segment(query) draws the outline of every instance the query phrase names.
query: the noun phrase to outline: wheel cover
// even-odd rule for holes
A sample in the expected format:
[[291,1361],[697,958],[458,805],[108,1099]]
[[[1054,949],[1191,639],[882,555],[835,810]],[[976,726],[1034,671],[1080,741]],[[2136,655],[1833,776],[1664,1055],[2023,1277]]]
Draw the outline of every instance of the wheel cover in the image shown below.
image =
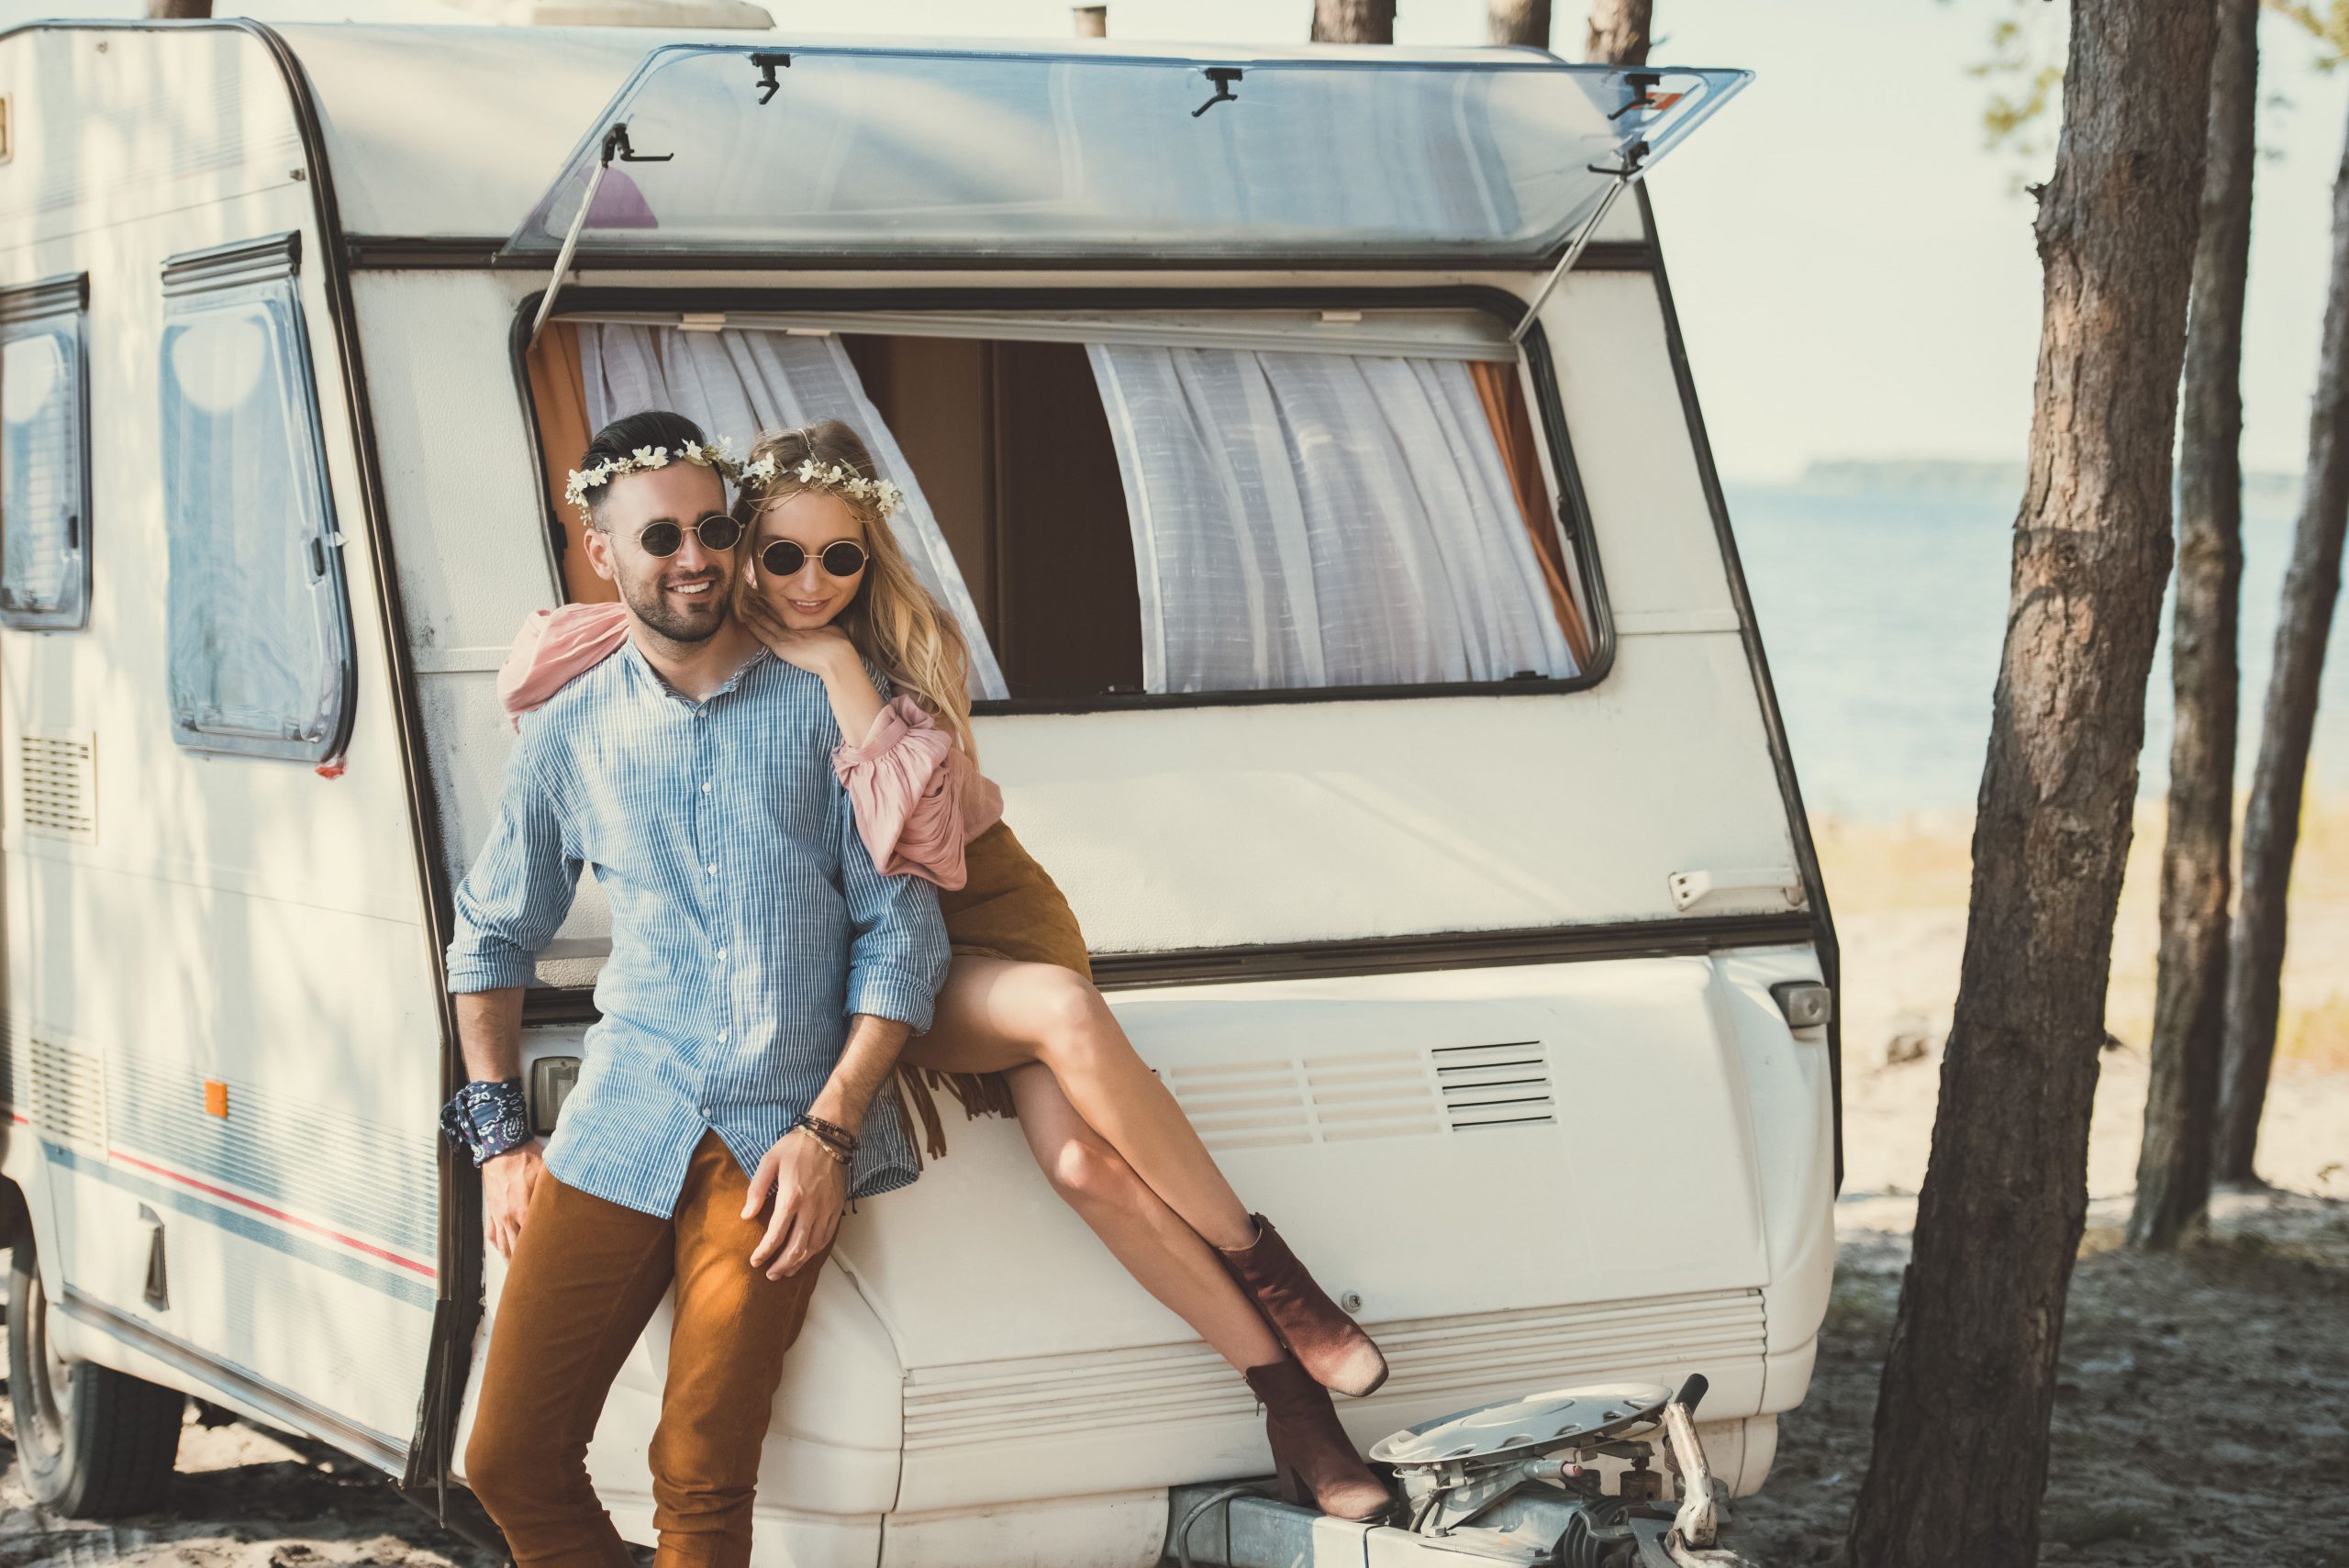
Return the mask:
[[38,1273],[32,1278],[24,1307],[28,1352],[27,1359],[32,1375],[29,1404],[33,1429],[26,1435],[45,1457],[63,1454],[68,1447],[74,1368],[61,1354],[49,1329],[50,1308]]

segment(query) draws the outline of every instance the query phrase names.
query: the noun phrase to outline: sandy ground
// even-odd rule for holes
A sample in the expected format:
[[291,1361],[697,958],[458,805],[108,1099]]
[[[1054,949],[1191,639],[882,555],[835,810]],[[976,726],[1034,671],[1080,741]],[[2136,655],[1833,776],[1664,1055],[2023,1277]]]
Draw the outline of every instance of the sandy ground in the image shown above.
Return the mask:
[[[2277,1080],[2263,1128],[2259,1164],[2274,1193],[2222,1195],[2208,1240],[2172,1257],[2143,1257],[2119,1249],[2136,1162],[2153,989],[2159,818],[2141,818],[2116,936],[2109,1023],[2120,1043],[2104,1053],[2088,1156],[2089,1229],[2070,1296],[2049,1490],[2043,1512],[2045,1561],[2124,1568],[2349,1568],[2349,802],[2310,811],[2296,882]],[[1844,954],[1845,1188],[1836,1217],[1842,1244],[1835,1295],[1810,1395],[1784,1422],[1777,1467],[1762,1495],[1742,1504],[1730,1540],[1762,1568],[1835,1562],[1865,1462],[1877,1383],[1926,1157],[1965,927],[1969,824],[1961,817],[1918,817],[1893,823],[1817,824]],[[227,1568],[317,1568],[363,1562],[410,1568],[489,1568],[496,1560],[438,1527],[367,1467],[320,1447],[232,1423],[207,1427],[191,1413],[171,1513],[98,1527],[60,1520],[33,1508],[12,1461],[0,1483],[0,1568],[120,1563]]]

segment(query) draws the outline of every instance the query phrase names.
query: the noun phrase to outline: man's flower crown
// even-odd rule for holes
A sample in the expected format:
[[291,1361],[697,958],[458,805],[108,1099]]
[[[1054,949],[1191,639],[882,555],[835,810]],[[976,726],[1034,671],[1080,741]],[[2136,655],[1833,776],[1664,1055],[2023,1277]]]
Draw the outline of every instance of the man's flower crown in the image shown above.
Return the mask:
[[834,490],[869,504],[877,517],[885,518],[905,505],[904,492],[888,481],[869,479],[843,463],[824,464],[810,457],[789,468],[779,464],[772,453],[741,466],[737,483],[745,488],[774,484],[787,477],[804,487]]
[[[569,503],[584,512],[589,492],[625,473],[664,468],[673,459],[667,447],[640,447],[626,457],[608,459],[584,471],[570,470],[565,494]],[[720,436],[707,445],[688,441],[679,455],[684,462],[713,469],[736,484],[742,484],[745,470],[734,457],[730,439]]]

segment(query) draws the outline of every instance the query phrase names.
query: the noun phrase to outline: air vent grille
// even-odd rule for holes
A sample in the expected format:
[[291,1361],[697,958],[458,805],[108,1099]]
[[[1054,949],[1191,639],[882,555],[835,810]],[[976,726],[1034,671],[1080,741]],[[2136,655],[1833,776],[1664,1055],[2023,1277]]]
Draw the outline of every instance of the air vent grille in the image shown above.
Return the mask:
[[1386,1051],[1308,1058],[1303,1064],[1320,1137],[1324,1142],[1433,1134],[1442,1130],[1438,1103],[1425,1052],[1415,1051]]
[[1166,1077],[1182,1107],[1211,1150],[1225,1151],[1421,1136],[1496,1127],[1554,1124],[1556,1117],[1545,1047],[1539,1040],[1425,1049],[1396,1049],[1177,1066]]
[[29,1068],[33,1121],[43,1134],[102,1150],[106,1143],[103,1066],[98,1057],[34,1037],[29,1041]]
[[29,834],[89,842],[95,838],[96,799],[94,761],[94,738],[88,735],[26,734],[20,738],[20,795],[23,826]]
[[1545,1049],[1542,1041],[1520,1041],[1488,1045],[1438,1048],[1431,1052],[1450,1127],[1455,1130],[1555,1123],[1556,1112]]
[[1169,1084],[1185,1112],[1210,1151],[1309,1144],[1315,1140],[1303,1075],[1294,1058],[1177,1067],[1169,1073]]

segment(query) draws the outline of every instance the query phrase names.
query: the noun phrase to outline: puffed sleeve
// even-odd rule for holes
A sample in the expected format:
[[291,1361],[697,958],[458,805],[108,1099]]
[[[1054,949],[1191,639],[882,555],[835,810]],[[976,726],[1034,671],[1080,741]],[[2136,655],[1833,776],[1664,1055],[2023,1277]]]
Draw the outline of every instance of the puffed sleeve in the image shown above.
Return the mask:
[[541,706],[558,690],[618,651],[628,636],[625,611],[620,603],[572,603],[553,609],[532,612],[518,632],[496,682],[497,695],[518,730],[521,714]]
[[915,875],[951,891],[966,883],[963,790],[973,770],[956,765],[953,740],[913,698],[899,695],[885,706],[862,742],[841,741],[833,753],[834,769],[852,802],[859,832],[875,866],[885,875]]

